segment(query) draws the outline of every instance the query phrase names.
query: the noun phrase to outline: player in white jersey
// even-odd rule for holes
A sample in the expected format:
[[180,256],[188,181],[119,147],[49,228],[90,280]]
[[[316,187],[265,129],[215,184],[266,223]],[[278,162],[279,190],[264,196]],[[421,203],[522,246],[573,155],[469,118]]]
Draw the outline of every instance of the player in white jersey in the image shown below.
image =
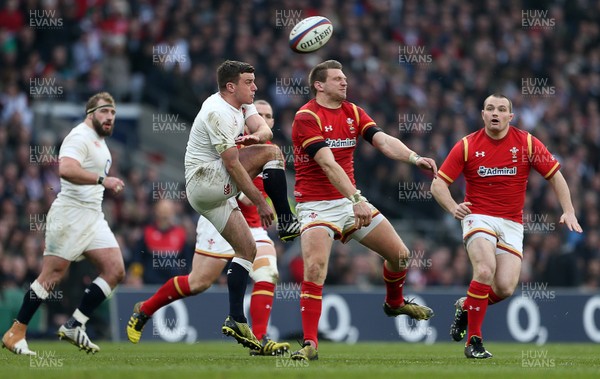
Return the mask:
[[[262,346],[248,325],[243,308],[243,302],[248,278],[257,250],[253,236],[234,198],[239,192],[243,192],[257,208],[263,226],[268,227],[274,219],[273,211],[258,188],[253,184],[252,179],[262,172],[265,191],[272,201],[277,214],[279,235],[282,240],[290,240],[299,235],[300,225],[289,207],[283,155],[278,146],[263,144],[272,138],[271,129],[258,113],[253,103],[257,87],[254,80],[254,68],[245,62],[226,61],[216,70],[219,92],[209,97],[203,104],[193,124],[186,151],[185,162],[186,191],[188,200],[195,210],[210,221],[232,248],[235,254],[228,269],[228,282],[230,311],[222,328],[223,333],[233,337],[244,346],[254,350],[261,350]],[[202,292],[212,283],[205,273],[214,273],[222,263],[217,260],[209,260],[202,264],[200,259],[195,256],[191,273],[186,276],[176,276],[165,283],[151,298],[135,304],[133,313],[127,325],[127,336],[132,343],[139,343],[144,325],[156,310],[173,301]],[[243,135],[245,124],[250,134]],[[237,144],[246,146],[238,150]]]
[[112,134],[116,112],[114,98],[104,91],[91,97],[86,104],[86,118],[69,133],[62,143],[59,154],[59,173],[61,180],[61,190],[48,212],[46,225],[45,248],[41,273],[31,285],[25,296],[16,320],[2,338],[2,344],[15,354],[36,355],[28,346],[25,338],[27,325],[43,301],[57,297],[56,286],[64,276],[71,262],[87,258],[96,266],[100,274],[85,290],[80,304],[68,321],[59,328],[58,335],[83,350],[94,353],[100,348],[90,341],[85,331],[85,325],[92,313],[112,292],[124,276],[124,262],[117,242],[104,217],[101,207],[105,188],[118,193],[124,188],[123,180],[108,175],[112,159],[104,138]]

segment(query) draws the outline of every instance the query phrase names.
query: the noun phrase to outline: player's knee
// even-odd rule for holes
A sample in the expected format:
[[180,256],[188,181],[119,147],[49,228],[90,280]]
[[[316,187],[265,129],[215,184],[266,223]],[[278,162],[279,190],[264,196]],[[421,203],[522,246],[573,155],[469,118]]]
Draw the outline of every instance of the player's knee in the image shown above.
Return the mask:
[[204,279],[200,279],[192,280],[192,278],[189,278],[189,285],[190,291],[192,295],[196,295],[205,291],[212,286],[212,282],[210,282]]
[[120,283],[124,280],[126,274],[124,268],[122,267],[118,268],[120,269],[115,270],[114,274],[113,272],[114,278],[115,286]]
[[247,245],[242,248],[235,250],[236,254],[240,256],[240,258],[242,258],[251,262],[253,262],[256,256],[257,251],[256,246],[255,244],[251,244]]
[[[256,282],[267,282],[275,284],[278,282],[279,276],[277,267],[276,262],[276,258],[273,256],[265,256],[258,259],[263,260],[269,261],[267,265],[262,265],[255,268],[253,265],[253,269],[250,273],[250,277]],[[255,261],[255,267],[257,262]]]
[[394,254],[390,257],[385,259],[389,262],[389,267],[396,269],[404,269],[408,268],[410,261],[410,253],[407,247],[403,247],[399,249],[397,254]]
[[270,151],[269,151],[273,158],[274,157],[276,159],[281,159],[283,158],[283,154],[279,146],[274,144],[270,144],[272,145],[267,145],[270,147]]
[[66,270],[57,269],[41,274],[38,279],[41,283],[45,283],[49,285],[55,285],[62,281],[63,278],[66,273]]
[[106,267],[101,270],[100,274],[106,281],[111,287],[115,287],[124,280],[126,274],[124,268],[122,264],[117,264]]
[[504,299],[510,297],[514,292],[514,286],[504,286],[500,285],[496,290],[496,295],[501,298]]
[[325,262],[319,261],[315,261],[313,262],[309,262],[305,264],[305,269],[304,278],[305,280],[317,283],[323,281],[326,275],[326,266]]
[[494,275],[494,272],[491,267],[489,267],[485,265],[478,265],[474,270],[474,279],[480,282],[485,283],[491,283],[493,279]]

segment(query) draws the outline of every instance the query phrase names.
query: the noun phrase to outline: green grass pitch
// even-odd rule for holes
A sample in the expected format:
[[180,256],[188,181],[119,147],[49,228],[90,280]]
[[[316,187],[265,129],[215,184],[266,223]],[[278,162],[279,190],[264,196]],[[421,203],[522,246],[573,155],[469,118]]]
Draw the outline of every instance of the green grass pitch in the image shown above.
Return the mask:
[[144,343],[139,344],[99,342],[102,351],[95,355],[87,355],[68,343],[31,340],[29,347],[38,352],[38,358],[14,355],[3,348],[0,352],[0,378],[38,378],[42,379],[61,378],[103,379],[172,378],[276,378],[280,379],[295,378],[367,378],[479,378],[483,379],[498,378],[600,378],[600,344],[550,344],[542,345],[487,342],[486,346],[495,356],[491,359],[481,361],[465,359],[461,343],[437,343],[433,345],[398,343],[360,343],[353,345],[322,342],[319,347],[320,360],[311,362],[293,361],[286,357],[250,357],[248,351],[233,341],[207,342],[192,344]]

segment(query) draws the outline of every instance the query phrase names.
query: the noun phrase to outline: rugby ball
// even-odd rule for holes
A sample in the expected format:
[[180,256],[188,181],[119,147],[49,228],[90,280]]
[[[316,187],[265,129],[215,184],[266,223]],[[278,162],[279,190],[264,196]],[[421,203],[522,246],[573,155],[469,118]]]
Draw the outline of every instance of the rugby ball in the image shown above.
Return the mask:
[[333,27],[330,20],[321,16],[313,16],[304,19],[297,23],[290,32],[289,39],[290,48],[295,52],[300,53],[308,53],[313,52],[324,46],[331,37],[333,33]]

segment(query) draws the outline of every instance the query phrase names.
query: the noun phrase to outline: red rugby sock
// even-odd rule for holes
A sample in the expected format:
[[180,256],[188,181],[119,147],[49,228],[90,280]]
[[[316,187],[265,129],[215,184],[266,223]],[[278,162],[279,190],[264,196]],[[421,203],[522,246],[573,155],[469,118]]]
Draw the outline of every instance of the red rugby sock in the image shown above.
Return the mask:
[[317,348],[318,344],[318,327],[322,306],[322,296],[323,286],[310,282],[303,281],[301,288],[300,303],[302,320],[302,324],[304,336],[304,341],[313,341]]
[[467,293],[467,299],[466,299],[463,307],[468,313],[468,326],[467,345],[469,342],[471,337],[475,335],[483,338],[481,330],[488,304],[488,294],[491,290],[491,286],[472,280]]
[[151,298],[143,302],[141,309],[146,315],[151,316],[160,308],[177,300],[191,295],[188,279],[188,275],[184,276],[177,276],[170,279],[161,287],[158,290]]
[[252,292],[250,306],[250,314],[252,321],[252,330],[257,339],[261,340],[266,333],[269,319],[271,312],[275,288],[275,284],[264,281],[256,282]]
[[398,308],[404,304],[403,293],[403,285],[405,281],[407,273],[407,269],[397,272],[393,272],[389,270],[384,261],[383,268],[383,276],[385,283],[386,289],[386,293],[385,302],[392,308]]
[[494,292],[492,288],[490,288],[490,290],[488,294],[488,305],[496,304],[497,303],[505,299],[505,298],[500,297]]

